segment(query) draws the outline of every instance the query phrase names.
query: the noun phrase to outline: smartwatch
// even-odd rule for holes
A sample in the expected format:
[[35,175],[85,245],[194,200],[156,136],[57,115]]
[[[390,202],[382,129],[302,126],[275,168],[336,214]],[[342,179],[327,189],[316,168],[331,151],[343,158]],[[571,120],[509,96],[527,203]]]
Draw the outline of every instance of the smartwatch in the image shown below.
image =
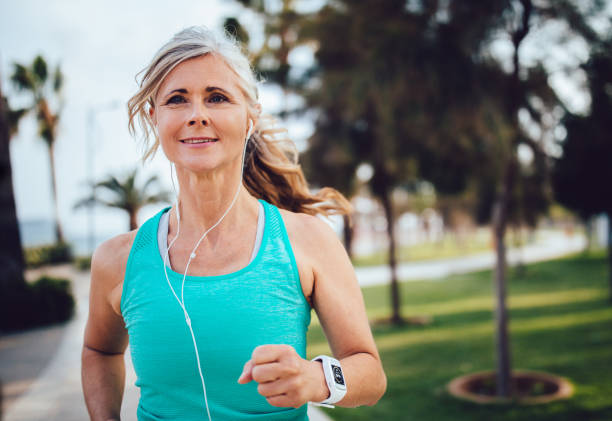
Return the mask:
[[327,386],[329,390],[329,397],[318,404],[328,405],[330,406],[339,401],[345,396],[347,389],[340,362],[336,359],[325,355],[321,355],[314,358],[312,361],[321,361]]

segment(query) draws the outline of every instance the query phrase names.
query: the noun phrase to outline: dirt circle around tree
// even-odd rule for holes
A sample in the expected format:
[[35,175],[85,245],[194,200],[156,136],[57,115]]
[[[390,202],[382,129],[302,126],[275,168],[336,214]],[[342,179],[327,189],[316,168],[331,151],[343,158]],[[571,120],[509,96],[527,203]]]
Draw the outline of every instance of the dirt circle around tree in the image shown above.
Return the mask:
[[565,378],[542,372],[520,370],[512,372],[512,397],[504,398],[496,395],[496,374],[492,371],[473,373],[453,379],[447,386],[449,393],[454,397],[480,404],[493,404],[516,403],[528,405],[537,404],[542,404],[562,399],[568,399],[573,395],[574,389],[571,383]]

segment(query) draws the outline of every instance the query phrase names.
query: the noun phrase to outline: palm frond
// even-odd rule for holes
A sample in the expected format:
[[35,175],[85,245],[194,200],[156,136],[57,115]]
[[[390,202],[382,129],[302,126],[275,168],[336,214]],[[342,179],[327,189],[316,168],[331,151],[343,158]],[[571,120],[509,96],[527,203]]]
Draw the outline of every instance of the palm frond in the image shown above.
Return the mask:
[[163,202],[170,202],[170,196],[169,192],[164,191],[154,195],[148,196],[144,199],[144,204],[153,204]]
[[44,85],[48,77],[48,68],[46,62],[42,56],[38,55],[34,60],[32,64],[32,72],[34,76],[38,81],[40,85]]
[[61,92],[63,86],[64,80],[64,76],[60,69],[59,65],[58,65],[55,70],[53,80],[53,88],[54,92],[58,93]]
[[25,115],[29,110],[28,108],[15,109],[15,110],[8,107],[5,108],[8,110],[7,115],[9,127],[9,136],[11,137],[15,135],[18,131],[19,123],[20,121]]
[[[111,175],[104,179],[99,181],[93,185],[94,190],[101,190],[100,195],[95,197],[89,196],[79,201],[75,204],[75,208],[87,206],[93,203],[115,208],[123,209],[131,215],[136,214],[143,205],[169,201],[169,192],[165,191],[157,191],[151,194],[148,192],[157,180],[157,176],[154,175],[148,178],[142,187],[138,187],[137,178],[139,170],[135,169],[119,178]],[[109,193],[115,197],[108,196]]]
[[35,82],[31,74],[28,69],[24,66],[18,63],[14,63],[14,69],[10,79],[16,89],[20,91],[35,91]]
[[153,175],[147,179],[143,186],[141,190],[142,193],[146,193],[150,186],[158,182],[158,178],[157,175]]
[[92,196],[91,196],[78,200],[73,206],[73,210],[77,210],[84,207],[89,207],[97,203],[96,197]]

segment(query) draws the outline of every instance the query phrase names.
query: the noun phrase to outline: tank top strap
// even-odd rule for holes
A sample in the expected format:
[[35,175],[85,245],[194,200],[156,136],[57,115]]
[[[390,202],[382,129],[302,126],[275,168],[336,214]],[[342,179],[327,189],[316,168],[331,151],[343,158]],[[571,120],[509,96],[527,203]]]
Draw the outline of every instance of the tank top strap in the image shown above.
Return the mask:
[[268,224],[270,241],[268,246],[273,248],[270,253],[264,254],[270,258],[276,257],[287,259],[286,263],[290,266],[290,272],[297,288],[297,291],[301,291],[301,283],[299,278],[299,274],[295,257],[281,213],[277,207],[265,201],[261,200],[264,205],[266,213],[266,224]]
[[130,280],[134,278],[134,273],[143,270],[143,265],[152,265],[155,260],[153,258],[151,244],[157,241],[157,230],[162,214],[168,210],[170,206],[164,208],[140,226],[134,239],[130,252],[126,266],[122,289],[123,291],[121,298],[120,307],[123,314],[125,303],[129,294],[125,293],[131,289]]

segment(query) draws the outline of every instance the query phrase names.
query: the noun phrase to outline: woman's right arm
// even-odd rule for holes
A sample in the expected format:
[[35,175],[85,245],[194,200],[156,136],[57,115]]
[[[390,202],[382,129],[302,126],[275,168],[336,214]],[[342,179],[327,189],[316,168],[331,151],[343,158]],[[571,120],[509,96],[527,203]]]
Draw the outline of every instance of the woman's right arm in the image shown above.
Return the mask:
[[91,279],[89,305],[89,315],[85,331],[82,355],[82,381],[84,397],[91,421],[100,421],[119,420],[125,381],[124,353],[128,343],[128,336],[119,306],[126,264],[135,232],[131,232],[110,239],[99,246],[92,257],[91,268]]

